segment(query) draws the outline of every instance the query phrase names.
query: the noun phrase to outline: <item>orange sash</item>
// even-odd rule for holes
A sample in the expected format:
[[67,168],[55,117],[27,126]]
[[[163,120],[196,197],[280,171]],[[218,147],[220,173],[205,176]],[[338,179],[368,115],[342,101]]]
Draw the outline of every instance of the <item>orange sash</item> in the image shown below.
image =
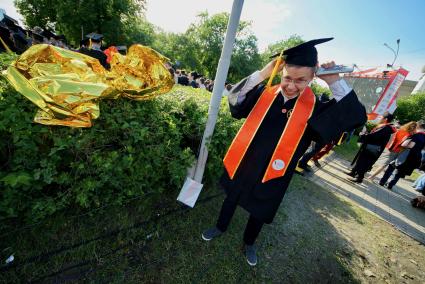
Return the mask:
[[[262,181],[263,183],[275,178],[280,177],[284,175],[289,164],[304,133],[307,126],[307,122],[313,112],[316,98],[310,87],[306,87],[302,94],[298,98],[291,115],[279,140],[268,166]],[[226,154],[223,160],[226,170],[232,180],[247,150],[272,104],[279,93],[278,91],[279,85],[266,89],[261,95],[254,107],[251,111],[246,120],[235,137]]]

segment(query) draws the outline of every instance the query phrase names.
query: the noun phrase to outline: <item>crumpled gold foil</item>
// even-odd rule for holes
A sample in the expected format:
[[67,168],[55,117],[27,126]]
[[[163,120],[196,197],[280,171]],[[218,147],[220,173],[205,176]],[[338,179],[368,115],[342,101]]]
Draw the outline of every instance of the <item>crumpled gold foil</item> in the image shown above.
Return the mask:
[[31,47],[18,58],[3,74],[15,89],[40,108],[34,118],[35,122],[47,125],[59,125],[75,127],[91,127],[93,119],[99,118],[100,113],[98,101],[102,99],[115,99],[122,97],[137,100],[145,100],[166,93],[172,88],[174,81],[170,73],[164,65],[167,59],[159,53],[148,47],[140,45],[134,45],[129,48],[128,54],[124,56],[114,52],[109,72],[96,59],[80,53],[45,44],[39,44]]

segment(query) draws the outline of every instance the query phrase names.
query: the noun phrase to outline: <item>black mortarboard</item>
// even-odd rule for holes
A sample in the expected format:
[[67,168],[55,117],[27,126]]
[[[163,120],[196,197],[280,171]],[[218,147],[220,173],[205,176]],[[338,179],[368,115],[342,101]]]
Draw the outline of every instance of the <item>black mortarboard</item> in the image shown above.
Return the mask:
[[51,31],[47,29],[46,29],[40,34],[43,36],[47,38],[47,39],[54,38],[55,38],[56,34]]
[[42,29],[38,27],[34,27],[34,29],[33,30],[29,30],[29,31],[34,39],[40,42],[43,42],[44,36],[40,33],[42,33]]
[[98,34],[93,32],[91,33],[90,33],[85,36],[87,39],[91,39],[92,41],[99,42],[103,39],[103,35],[102,34]]
[[62,41],[63,43],[67,42],[67,40],[65,36],[66,35],[60,34],[62,35],[58,35],[57,34],[56,39]]
[[[323,38],[321,39],[317,39],[308,41],[294,47],[287,49],[283,52],[283,56],[286,64],[291,64],[300,66],[315,67],[318,61],[317,50],[314,46],[331,40],[334,38]],[[277,53],[270,57],[272,58],[276,57],[280,55],[280,53]]]

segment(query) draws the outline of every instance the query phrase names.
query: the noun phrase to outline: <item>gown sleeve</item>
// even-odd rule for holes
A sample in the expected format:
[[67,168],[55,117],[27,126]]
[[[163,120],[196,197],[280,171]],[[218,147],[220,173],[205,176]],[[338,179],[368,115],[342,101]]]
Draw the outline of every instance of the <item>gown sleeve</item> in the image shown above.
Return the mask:
[[336,102],[335,101],[326,103],[318,103],[317,109],[308,122],[309,128],[313,135],[313,139],[318,142],[327,144],[339,138],[343,132],[349,132],[356,128],[365,124],[367,120],[367,117],[365,108],[359,101],[353,89],[348,94]]
[[258,99],[264,90],[265,86],[260,84],[263,80],[258,70],[252,74],[241,81],[232,88],[228,96],[230,110],[233,117],[239,119],[246,118],[258,100]]

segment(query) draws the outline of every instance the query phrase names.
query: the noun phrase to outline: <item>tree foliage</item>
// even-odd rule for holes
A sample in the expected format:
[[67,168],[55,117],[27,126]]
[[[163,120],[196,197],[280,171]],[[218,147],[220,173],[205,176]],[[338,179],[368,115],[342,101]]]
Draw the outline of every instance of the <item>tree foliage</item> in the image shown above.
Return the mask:
[[264,66],[266,64],[271,61],[270,56],[271,56],[282,51],[286,49],[291,48],[304,42],[304,40],[298,35],[292,35],[285,39],[272,44],[268,45],[267,49],[261,54],[261,59]]
[[401,98],[397,100],[397,108],[394,114],[397,119],[403,124],[410,121],[414,121],[425,120],[425,93],[420,93],[411,95]]
[[[224,42],[229,17],[229,13],[221,13],[210,16],[206,13],[201,13],[198,17],[198,21],[192,24],[185,33],[180,34],[161,32],[158,34],[154,47],[168,57],[174,62],[179,61],[181,64],[179,68],[194,70],[210,78],[214,78]],[[250,22],[241,21],[238,28],[230,65],[228,77],[229,81],[234,82],[239,80],[261,67],[261,63],[260,56],[258,52],[257,39],[250,29]]]
[[18,10],[23,16],[26,25],[31,28],[35,26],[48,27],[62,33],[73,43],[78,45],[82,33],[87,34],[91,32],[96,32],[104,34],[106,42],[118,42],[122,44],[126,44],[130,41],[128,31],[143,32],[143,25],[134,29],[135,21],[140,23],[140,20],[135,20],[141,17],[145,4],[145,0],[92,0],[88,1],[76,0],[15,0],[15,4]]

